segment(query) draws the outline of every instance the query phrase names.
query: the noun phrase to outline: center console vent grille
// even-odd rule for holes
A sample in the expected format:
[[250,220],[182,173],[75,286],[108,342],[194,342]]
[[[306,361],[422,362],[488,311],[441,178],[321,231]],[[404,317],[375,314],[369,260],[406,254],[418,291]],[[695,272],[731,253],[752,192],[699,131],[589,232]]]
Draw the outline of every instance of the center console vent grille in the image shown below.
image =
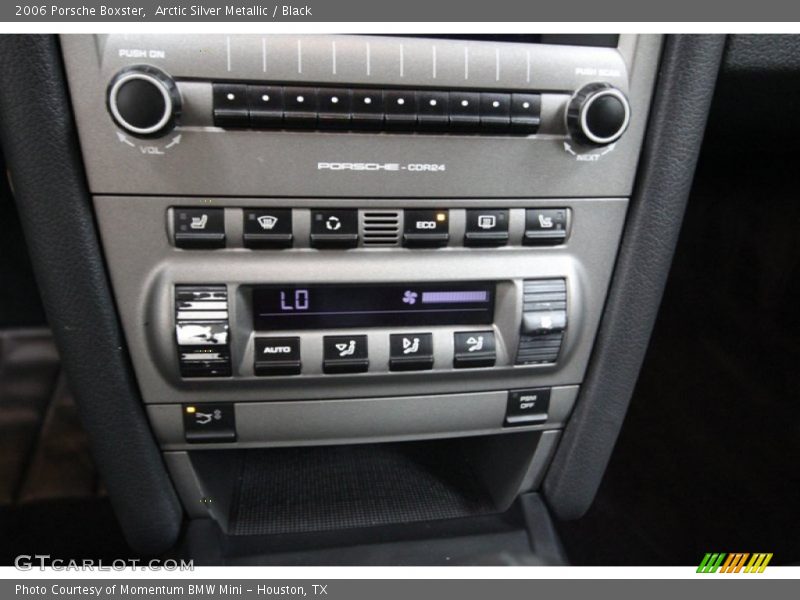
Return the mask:
[[362,210],[360,213],[360,233],[363,245],[368,247],[373,246],[390,247],[400,245],[401,233],[401,212],[394,210]]

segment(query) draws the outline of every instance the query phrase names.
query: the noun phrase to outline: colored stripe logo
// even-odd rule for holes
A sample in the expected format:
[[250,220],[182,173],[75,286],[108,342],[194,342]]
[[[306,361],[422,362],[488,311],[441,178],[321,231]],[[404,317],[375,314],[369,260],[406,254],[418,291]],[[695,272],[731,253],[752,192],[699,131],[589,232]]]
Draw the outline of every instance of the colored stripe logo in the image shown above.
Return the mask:
[[706,553],[696,572],[701,573],[763,573],[773,556],[773,553]]

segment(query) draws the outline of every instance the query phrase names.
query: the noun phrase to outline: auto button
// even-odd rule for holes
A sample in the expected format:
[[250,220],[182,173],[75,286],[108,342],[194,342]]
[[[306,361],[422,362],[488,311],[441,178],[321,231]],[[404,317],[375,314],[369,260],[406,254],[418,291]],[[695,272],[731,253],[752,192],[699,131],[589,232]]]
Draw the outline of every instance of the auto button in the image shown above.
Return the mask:
[[256,337],[255,341],[254,358],[254,370],[256,375],[261,376],[296,375],[301,373],[300,342],[300,337]]

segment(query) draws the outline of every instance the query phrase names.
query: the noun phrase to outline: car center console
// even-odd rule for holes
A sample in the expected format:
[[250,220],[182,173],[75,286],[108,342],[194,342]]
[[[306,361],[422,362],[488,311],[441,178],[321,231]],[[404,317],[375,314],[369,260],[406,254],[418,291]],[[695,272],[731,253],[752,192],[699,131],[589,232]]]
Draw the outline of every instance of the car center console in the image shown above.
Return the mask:
[[374,443],[377,455],[396,442],[471,450],[497,510],[505,509],[520,493],[537,489],[568,421],[587,371],[617,256],[648,118],[661,46],[661,36],[620,35],[613,46],[380,36],[300,36],[64,35],[61,45],[81,149],[113,292],[146,414],[188,514],[214,517],[228,533],[276,532],[242,507],[267,467],[280,452],[318,448],[329,461],[342,448]]

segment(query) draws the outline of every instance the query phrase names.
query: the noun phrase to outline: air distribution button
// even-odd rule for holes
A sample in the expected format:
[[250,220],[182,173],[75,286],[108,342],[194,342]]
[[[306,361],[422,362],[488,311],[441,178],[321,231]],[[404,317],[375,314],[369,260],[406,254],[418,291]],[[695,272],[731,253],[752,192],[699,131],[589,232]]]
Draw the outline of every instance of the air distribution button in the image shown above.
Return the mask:
[[156,137],[166,134],[174,127],[181,112],[181,99],[175,83],[171,77],[159,69],[149,66],[144,65],[126,68],[114,77],[108,87],[107,98],[108,109],[116,124],[129,133],[141,137]]

